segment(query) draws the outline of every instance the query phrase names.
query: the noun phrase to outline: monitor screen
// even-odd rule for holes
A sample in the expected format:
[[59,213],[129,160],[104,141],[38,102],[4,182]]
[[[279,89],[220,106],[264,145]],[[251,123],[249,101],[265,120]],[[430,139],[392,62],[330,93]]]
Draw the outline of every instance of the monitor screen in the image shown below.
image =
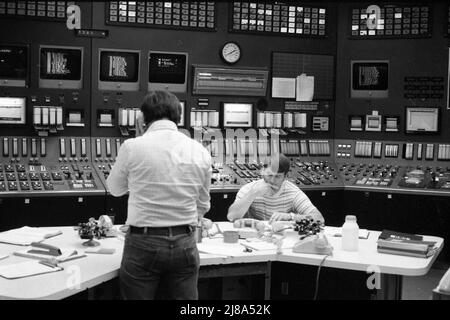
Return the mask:
[[140,52],[131,50],[122,50],[100,49],[99,56],[99,90],[113,90],[136,91],[139,89],[139,70]]
[[20,46],[0,45],[0,86],[14,86],[25,87],[27,78],[28,68],[28,46]]
[[173,92],[186,92],[187,86],[187,77],[188,57],[188,53],[163,52],[153,51],[149,51],[149,79],[148,90],[167,90]]
[[351,98],[384,98],[388,97],[388,89],[389,61],[351,61]]
[[22,97],[0,97],[0,124],[25,124],[26,106],[26,98]]
[[243,128],[252,127],[252,119],[253,103],[223,103],[223,127],[239,127]]
[[79,89],[82,87],[83,49],[78,47],[60,47],[40,46],[40,69],[39,86],[42,88],[58,88]]
[[406,133],[437,133],[439,129],[439,109],[434,107],[423,108],[417,107],[406,107]]

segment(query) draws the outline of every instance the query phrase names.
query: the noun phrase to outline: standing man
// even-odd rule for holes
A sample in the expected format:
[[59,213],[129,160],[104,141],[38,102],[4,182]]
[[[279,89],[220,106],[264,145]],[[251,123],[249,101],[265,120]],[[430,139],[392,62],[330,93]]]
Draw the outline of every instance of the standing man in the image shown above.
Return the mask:
[[303,218],[309,217],[319,221],[324,222],[324,218],[320,212],[312,203],[305,193],[299,189],[296,185],[286,179],[291,165],[289,160],[284,154],[278,154],[271,157],[269,164],[265,165],[261,172],[262,179],[251,182],[241,187],[234,202],[229,208],[227,218],[231,221],[242,218],[246,215],[246,217],[261,220],[278,221],[299,220]]
[[119,274],[121,291],[124,299],[154,299],[157,288],[164,288],[171,299],[198,299],[197,287],[199,266],[199,255],[196,244],[196,227],[199,220],[210,208],[211,156],[202,145],[177,130],[181,112],[180,103],[176,96],[166,91],[155,91],[147,94],[141,107],[143,117],[137,119],[136,138],[126,140],[121,146],[114,166],[107,180],[107,185],[112,196],[121,196],[129,191],[127,225],[130,226],[125,238],[125,245]]

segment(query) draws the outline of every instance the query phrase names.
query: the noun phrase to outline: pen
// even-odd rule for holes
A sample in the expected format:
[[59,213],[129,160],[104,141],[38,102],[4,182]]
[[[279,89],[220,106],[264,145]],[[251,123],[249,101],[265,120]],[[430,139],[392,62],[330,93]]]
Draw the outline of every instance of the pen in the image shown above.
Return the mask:
[[252,252],[253,251],[253,247],[252,249],[251,247],[246,245],[242,243],[240,243],[241,245],[245,247],[244,252]]

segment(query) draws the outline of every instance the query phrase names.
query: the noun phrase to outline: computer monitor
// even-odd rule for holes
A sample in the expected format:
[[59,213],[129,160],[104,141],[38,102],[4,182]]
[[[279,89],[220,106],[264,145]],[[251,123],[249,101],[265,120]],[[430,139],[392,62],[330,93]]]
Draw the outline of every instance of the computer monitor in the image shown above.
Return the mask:
[[351,98],[387,98],[389,89],[389,61],[385,60],[378,61],[351,61]]
[[83,47],[72,47],[52,46],[40,45],[40,64],[39,87],[42,88],[77,89],[82,89],[83,54]]
[[406,107],[406,133],[437,133],[439,130],[439,108],[435,107]]
[[0,97],[0,124],[25,124],[26,114],[26,98],[22,97]]
[[140,77],[139,72],[140,51],[136,50],[114,49],[99,49],[99,90],[133,91],[139,91],[139,81]]
[[148,90],[167,90],[171,92],[187,92],[188,57],[188,53],[169,52],[153,51],[149,51],[149,75]]
[[24,45],[0,45],[0,86],[26,87],[28,78],[28,68],[29,60],[28,51],[28,46]]
[[252,127],[253,109],[253,103],[224,102],[222,105],[223,127],[234,128],[232,127],[243,128],[248,128]]

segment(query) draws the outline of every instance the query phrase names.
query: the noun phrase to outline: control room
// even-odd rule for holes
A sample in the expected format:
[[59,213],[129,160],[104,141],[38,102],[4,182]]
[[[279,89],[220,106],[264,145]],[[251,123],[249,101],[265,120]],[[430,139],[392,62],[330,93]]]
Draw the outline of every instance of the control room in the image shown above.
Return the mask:
[[182,1],[144,2],[22,1],[0,1],[0,299],[134,300],[138,299],[191,300],[449,300],[450,294],[450,175],[450,5],[445,1],[402,2],[298,1]]

